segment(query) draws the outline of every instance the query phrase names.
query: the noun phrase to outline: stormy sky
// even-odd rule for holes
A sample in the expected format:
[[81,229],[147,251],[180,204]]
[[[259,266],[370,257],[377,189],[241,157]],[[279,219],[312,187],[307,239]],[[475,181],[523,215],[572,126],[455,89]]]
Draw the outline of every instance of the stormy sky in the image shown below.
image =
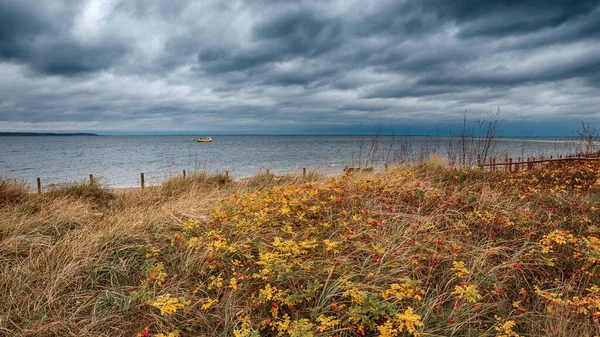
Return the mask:
[[44,0],[0,0],[0,131],[90,131],[108,134],[217,133],[350,133],[379,124],[398,134],[444,132],[461,121],[466,110],[469,120],[484,118],[499,109],[505,135],[570,135],[582,121],[600,125],[600,1],[421,0],[407,1],[272,1]]

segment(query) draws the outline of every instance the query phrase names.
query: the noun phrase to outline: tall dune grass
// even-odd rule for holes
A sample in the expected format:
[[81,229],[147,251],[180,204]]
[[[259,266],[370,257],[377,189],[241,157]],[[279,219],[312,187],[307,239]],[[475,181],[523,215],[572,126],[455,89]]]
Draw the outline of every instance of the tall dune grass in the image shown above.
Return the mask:
[[17,203],[24,201],[27,197],[27,191],[25,183],[3,177],[0,177],[0,206]]

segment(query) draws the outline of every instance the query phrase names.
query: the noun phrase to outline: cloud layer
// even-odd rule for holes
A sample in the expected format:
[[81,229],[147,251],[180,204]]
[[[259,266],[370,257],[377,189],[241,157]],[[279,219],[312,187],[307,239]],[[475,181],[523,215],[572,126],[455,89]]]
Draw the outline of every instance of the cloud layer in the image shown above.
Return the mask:
[[501,118],[517,128],[508,134],[538,127],[533,133],[546,134],[545,126],[600,120],[600,1],[450,1],[442,0],[400,1],[203,1],[115,0],[63,1],[0,0],[0,131],[93,131],[113,133],[179,132],[268,133],[354,132],[360,124],[382,123],[400,133],[409,130],[432,130],[460,120],[464,111],[476,116],[501,108]]

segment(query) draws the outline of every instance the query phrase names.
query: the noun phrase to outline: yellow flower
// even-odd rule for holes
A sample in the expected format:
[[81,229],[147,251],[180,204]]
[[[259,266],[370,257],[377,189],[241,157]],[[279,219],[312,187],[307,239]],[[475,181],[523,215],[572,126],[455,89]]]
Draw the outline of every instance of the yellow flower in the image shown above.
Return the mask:
[[421,320],[421,316],[414,313],[412,307],[408,307],[403,313],[396,314],[394,317],[394,320],[398,327],[398,331],[401,332],[405,329],[409,333],[413,334],[413,336],[420,336],[416,329],[424,325]]
[[334,254],[339,252],[340,251],[336,248],[339,246],[340,242],[336,241],[333,241],[326,239],[324,240],[323,241],[323,245],[324,243],[327,252],[333,252]]
[[334,316],[329,316],[319,315],[316,320],[319,324],[317,328],[320,332],[324,332],[328,330],[333,329],[341,323],[342,322],[338,319],[334,319]]
[[192,237],[188,240],[187,245],[187,247],[190,248],[194,247],[197,243],[198,243],[199,239],[198,237]]
[[349,285],[342,295],[345,297],[347,297],[351,298],[352,302],[357,304],[361,304],[364,300],[366,295],[366,291],[363,291],[359,290],[351,285]]
[[288,205],[284,205],[279,209],[281,210],[279,212],[283,215],[287,215],[289,214],[291,210]]
[[183,225],[184,229],[189,230],[193,229],[199,226],[199,222],[192,219],[188,219],[187,221],[183,223]]
[[171,298],[171,294],[167,294],[158,297],[150,304],[155,307],[160,309],[160,315],[170,315],[174,313],[179,309],[184,309],[191,303],[180,296],[180,298]]
[[230,283],[229,287],[235,290],[236,288],[237,290],[237,279],[234,277],[230,279]]
[[238,319],[239,324],[239,328],[235,329],[234,328],[233,335],[236,337],[247,337],[252,331],[252,324],[249,316],[246,315]]
[[154,247],[150,247],[148,248],[147,248],[144,254],[144,257],[148,259],[149,258],[154,258],[158,257],[159,253],[160,253],[160,249],[152,248]]
[[509,320],[504,323],[500,323],[501,319],[501,318],[496,315],[495,318],[500,322],[493,328],[498,332],[497,337],[522,337],[516,333],[512,330],[516,325],[515,321],[511,320]]
[[166,272],[164,270],[164,264],[162,263],[158,263],[152,267],[148,272],[146,280],[149,283],[155,283],[160,286],[162,286],[166,280],[167,276],[168,276]]
[[279,299],[280,291],[269,284],[267,284],[264,289],[260,289],[259,292],[258,299],[259,297],[259,303],[262,303],[270,301],[275,301]]
[[397,337],[399,332],[398,329],[394,328],[393,323],[391,320],[387,320],[384,324],[377,326],[377,328],[379,332],[379,337]]
[[456,296],[457,298],[461,299],[465,299],[470,303],[475,303],[482,298],[477,289],[476,286],[472,285],[466,286],[462,286],[456,285],[455,288],[454,292],[452,294]]
[[416,284],[417,281],[412,280],[408,278],[402,278],[403,283],[401,285],[396,283],[391,284],[389,289],[385,291],[381,294],[384,299],[393,298],[397,301],[400,301],[404,299],[412,299],[421,300],[422,291]]
[[204,304],[202,304],[201,309],[203,310],[207,310],[213,306],[214,304],[218,302],[218,300],[217,299],[205,298],[207,299],[203,300]]
[[548,234],[542,238],[539,242],[542,247],[541,248],[542,253],[548,253],[553,251],[552,247],[552,243],[559,245],[563,245],[567,243],[575,244],[577,241],[575,237],[571,234],[563,231],[558,230],[554,230],[554,231]]
[[214,276],[214,275],[210,277],[210,282],[207,287],[210,291],[211,290],[215,288],[218,289],[222,288],[223,284],[223,278],[220,276]]
[[212,247],[214,247],[216,251],[226,250],[228,244],[227,239],[218,234],[217,234],[213,231],[207,233],[207,235],[212,241]]
[[313,329],[313,324],[307,319],[302,319],[298,320],[292,321],[287,331],[290,337],[313,337],[314,335],[312,331]]
[[456,276],[460,278],[470,274],[470,271],[465,267],[465,263],[462,261],[453,261],[453,267],[450,269],[454,271]]

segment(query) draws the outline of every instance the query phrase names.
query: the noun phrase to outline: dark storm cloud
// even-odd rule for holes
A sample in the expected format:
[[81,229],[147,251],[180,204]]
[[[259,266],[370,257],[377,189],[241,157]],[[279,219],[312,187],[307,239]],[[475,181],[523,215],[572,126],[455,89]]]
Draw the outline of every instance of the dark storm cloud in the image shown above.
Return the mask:
[[20,1],[0,0],[0,60],[11,61],[27,64],[33,70],[42,74],[70,76],[109,68],[113,62],[126,52],[126,47],[111,42],[95,45],[84,44],[75,40],[69,36],[67,31],[72,23],[74,13],[78,3],[69,0],[65,4],[65,8],[57,12],[43,11],[44,8],[34,1]]
[[281,52],[308,57],[312,57],[317,56],[332,49],[340,42],[339,37],[341,33],[340,19],[334,17],[330,18],[321,16],[313,10],[294,10],[267,19],[257,24],[253,29],[252,35],[254,40],[263,41],[271,43],[280,48]]
[[366,119],[377,119],[390,124],[437,120],[444,123],[466,110],[481,112],[501,106],[506,119],[559,119],[566,115],[600,119],[597,94],[600,81],[600,1],[423,0],[419,1],[212,1],[110,0],[16,1],[0,0],[0,128],[55,127],[113,130],[186,130],[210,126],[213,130],[254,130],[294,125],[303,130],[315,125],[358,125]]
[[37,71],[51,75],[61,75],[68,76],[97,71],[109,68],[114,60],[118,59],[127,49],[122,46],[82,46],[70,41],[58,41],[29,50],[30,54],[23,58]]
[[500,68],[489,73],[461,74],[453,73],[448,75],[438,74],[430,74],[419,79],[418,85],[427,87],[434,86],[440,86],[450,84],[454,85],[487,86],[511,86],[533,82],[536,83],[563,80],[574,78],[579,78],[586,79],[589,77],[595,77],[600,70],[600,59],[595,53],[576,59],[571,62],[553,64],[547,67],[542,67],[517,71],[511,71],[507,68]]
[[562,1],[533,0],[525,1],[514,0],[468,1],[454,1],[436,0],[429,3],[431,9],[435,11],[439,17],[456,22],[463,25],[460,36],[465,37],[486,36],[499,37],[516,34],[524,34],[558,26],[578,19],[597,9],[598,1],[594,0]]
[[255,67],[283,61],[294,57],[314,58],[335,48],[340,43],[341,26],[338,19],[321,17],[312,10],[291,10],[280,14],[266,17],[254,25],[250,39],[253,44],[251,48],[227,51],[222,48],[203,50],[198,55],[198,60],[202,69],[210,73],[219,73],[250,70]]
[[43,17],[34,11],[31,11],[25,3],[3,0],[0,3],[0,57],[4,59],[14,59],[24,57],[28,52],[28,44],[43,32],[52,28],[51,24]]

